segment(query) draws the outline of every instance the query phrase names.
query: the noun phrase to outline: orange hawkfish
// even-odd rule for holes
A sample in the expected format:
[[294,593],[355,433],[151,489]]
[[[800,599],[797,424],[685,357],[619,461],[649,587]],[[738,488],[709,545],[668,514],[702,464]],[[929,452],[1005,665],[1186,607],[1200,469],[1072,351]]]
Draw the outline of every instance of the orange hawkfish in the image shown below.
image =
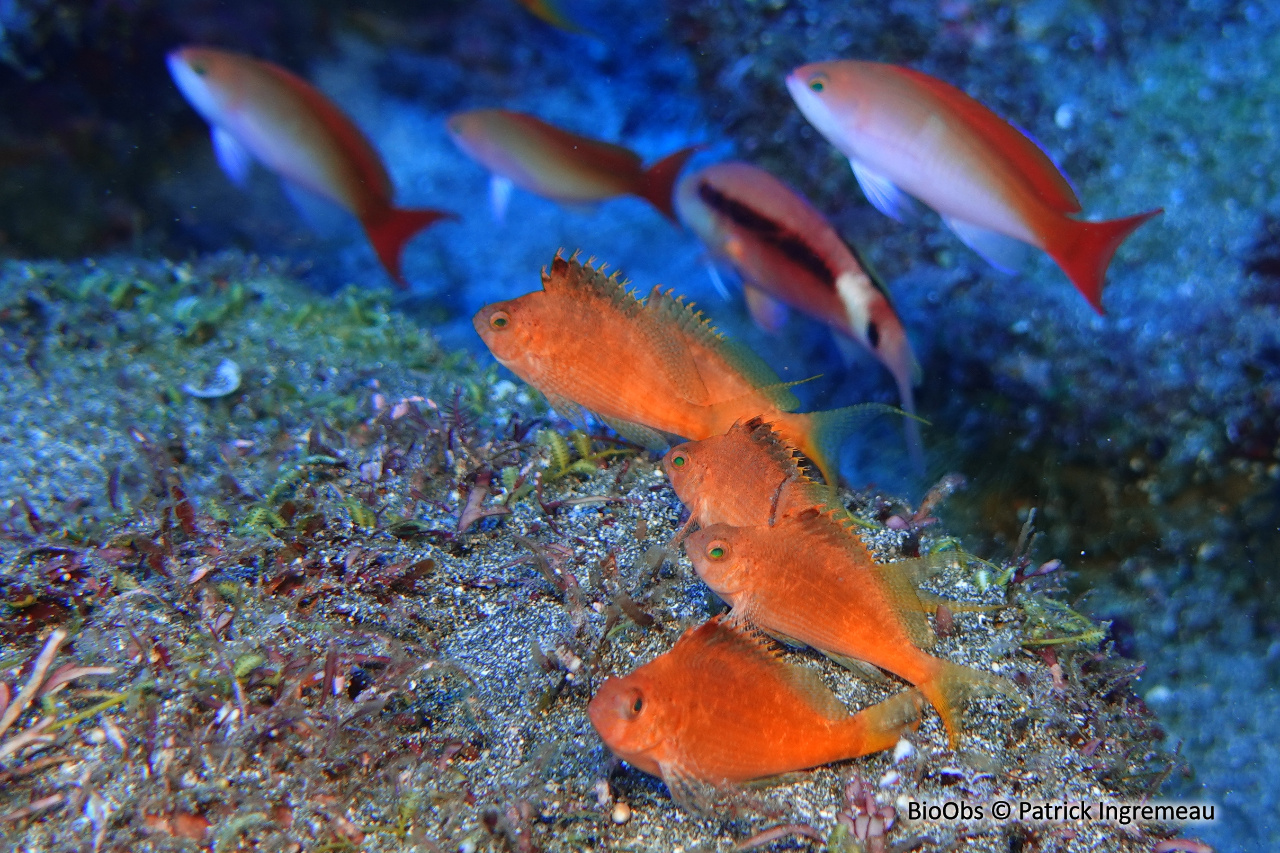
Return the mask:
[[640,770],[663,779],[675,800],[687,806],[699,803],[701,791],[819,766],[892,748],[904,730],[917,722],[921,703],[915,691],[908,690],[852,716],[813,671],[784,663],[767,642],[719,616],[686,631],[670,650],[625,676],[606,679],[588,705],[588,716],[610,751]]
[[513,185],[552,200],[565,203],[592,203],[624,195],[636,195],[652,203],[663,215],[676,222],[672,198],[674,184],[686,160],[697,150],[698,146],[681,149],[646,168],[639,155],[625,147],[575,134],[523,113],[499,109],[481,109],[453,114],[446,123],[452,139],[466,154],[491,171],[490,194],[495,218],[502,220]]
[[840,514],[815,508],[788,518],[771,527],[734,527],[718,524],[701,529],[687,539],[687,552],[701,579],[733,608],[731,615],[787,641],[806,644],[840,658],[854,658],[897,675],[916,686],[940,714],[953,748],[958,738],[954,707],[969,696],[994,692],[1014,693],[1011,685],[1000,678],[928,655],[935,639],[909,575],[893,564],[877,565]]
[[392,183],[383,162],[367,138],[335,104],[306,81],[279,66],[244,55],[206,47],[187,46],[169,53],[168,64],[172,77],[188,101],[210,125],[217,161],[234,182],[243,186],[254,158],[282,177],[341,206],[358,219],[384,268],[400,288],[409,286],[400,271],[403,246],[415,233],[443,218],[454,218],[453,213],[431,209],[407,209],[394,207]]
[[[883,285],[870,273],[854,248],[844,241],[821,213],[796,191],[763,169],[739,161],[713,165],[685,177],[676,188],[675,205],[682,221],[696,233],[712,254],[730,263],[742,277],[749,307],[760,326],[773,330],[778,324],[780,303],[796,308],[858,343],[878,359],[893,375],[905,412],[915,415],[913,388],[920,380],[920,370],[903,328]],[[924,469],[920,435],[915,417],[905,418],[909,451],[917,469]]]
[[595,413],[622,434],[653,448],[667,446],[666,434],[697,439],[723,434],[738,420],[761,416],[818,466],[827,482],[836,482],[839,445],[853,423],[864,414],[861,407],[797,414],[798,400],[758,357],[722,338],[692,306],[656,289],[647,301],[638,300],[618,276],[558,254],[542,276],[543,290],[483,307],[473,318],[473,326],[500,363],[542,392],[557,411],[573,420],[585,409]]
[[[680,541],[694,523],[703,528],[720,523],[734,527],[769,527],[808,511],[832,512],[846,530],[847,544],[856,563],[877,561],[852,526],[872,526],[844,510],[831,486],[813,481],[802,467],[795,449],[758,417],[734,425],[725,435],[676,445],[664,455],[663,466],[674,491],[690,512],[690,520],[675,538]],[[942,551],[931,554],[894,561],[886,571],[903,571],[915,584],[932,576],[937,570],[965,558],[960,551]],[[916,590],[917,601],[907,596],[906,603],[933,614],[941,603],[954,612],[979,612],[998,608],[947,599],[926,591]],[[867,667],[854,664],[847,656],[833,655],[841,664],[864,674]],[[874,412],[875,405],[865,407]]]
[[737,527],[770,526],[800,511],[832,502],[835,496],[829,487],[811,480],[801,469],[794,449],[781,440],[769,425],[759,417],[735,424],[726,434],[674,446],[664,455],[663,466],[677,496],[689,508],[692,520],[702,527],[723,523]]
[[1116,220],[1091,222],[1071,218],[1083,209],[1067,179],[1033,140],[961,90],[921,72],[888,64],[846,60],[808,64],[795,69],[786,79],[787,88],[803,114],[827,140],[849,158],[858,181],[869,201],[885,214],[901,220],[909,204],[906,195],[913,196],[938,212],[963,241],[999,268],[1015,267],[1017,240],[1047,252],[1099,314],[1104,278],[1113,254],[1133,230],[1162,211],[1158,209]]

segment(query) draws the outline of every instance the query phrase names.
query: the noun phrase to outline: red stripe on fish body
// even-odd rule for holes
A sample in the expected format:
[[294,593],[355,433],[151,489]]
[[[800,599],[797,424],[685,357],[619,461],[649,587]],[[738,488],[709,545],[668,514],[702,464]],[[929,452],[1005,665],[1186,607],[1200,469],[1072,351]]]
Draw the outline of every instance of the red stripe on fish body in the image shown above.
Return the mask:
[[[914,416],[913,385],[918,382],[919,368],[903,326],[885,292],[865,268],[861,260],[816,208],[789,186],[766,171],[742,162],[716,164],[685,177],[676,191],[676,204],[685,222],[714,253],[731,262],[749,285],[815,318],[856,341],[882,363],[894,377],[904,409]],[[908,443],[918,467],[923,464],[917,427],[908,419]]]
[[[676,188],[676,208],[683,221],[713,253],[732,264],[746,281],[779,300],[827,324],[850,337],[856,337],[833,281],[839,270],[860,267],[843,242],[817,210],[771,174],[744,163],[720,163],[686,176]],[[804,246],[793,246],[791,251],[778,240],[790,237],[798,243],[802,235]],[[798,260],[795,253],[802,252],[808,257]]]

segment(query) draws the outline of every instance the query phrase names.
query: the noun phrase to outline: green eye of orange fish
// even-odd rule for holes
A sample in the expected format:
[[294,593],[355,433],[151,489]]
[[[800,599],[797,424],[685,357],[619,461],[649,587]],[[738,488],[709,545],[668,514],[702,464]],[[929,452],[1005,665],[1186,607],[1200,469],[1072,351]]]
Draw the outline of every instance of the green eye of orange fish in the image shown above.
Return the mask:
[[725,550],[722,546],[716,545],[708,549],[707,553],[709,558],[716,560],[722,559],[725,555]]
[[506,328],[510,323],[510,316],[505,312],[498,311],[494,313],[489,321],[492,328],[499,330]]
[[687,459],[685,455],[680,454],[672,457],[672,465],[677,468],[682,467],[686,464]]
[[643,707],[643,700],[641,697],[637,697],[632,707],[632,712],[635,714],[639,714]]
[[809,88],[816,93],[820,93],[824,91],[827,80],[826,75],[816,75],[808,81]]

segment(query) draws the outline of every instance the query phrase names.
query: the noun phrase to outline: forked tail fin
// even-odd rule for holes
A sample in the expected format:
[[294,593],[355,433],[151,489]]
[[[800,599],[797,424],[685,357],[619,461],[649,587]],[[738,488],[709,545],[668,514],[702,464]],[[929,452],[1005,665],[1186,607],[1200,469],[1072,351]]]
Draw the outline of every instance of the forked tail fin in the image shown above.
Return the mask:
[[778,433],[817,466],[827,484],[835,486],[839,479],[841,446],[859,425],[880,414],[891,413],[904,414],[899,408],[879,403],[864,403],[837,409],[804,413],[781,412],[774,418],[773,426]]
[[950,747],[955,749],[958,732],[956,716],[958,709],[969,700],[994,695],[1004,695],[1022,701],[1013,683],[1001,677],[936,658],[938,664],[937,673],[931,678],[915,685],[939,713],[947,733]]
[[679,224],[674,208],[673,197],[674,186],[686,161],[704,146],[694,145],[679,150],[661,159],[645,170],[642,177],[641,185],[637,189],[636,194],[646,199],[671,221]]
[[1141,225],[1164,211],[1160,208],[1128,217],[1101,222],[1070,221],[1065,239],[1048,248],[1049,253],[1091,305],[1099,314],[1103,314],[1101,295],[1107,269],[1115,252],[1128,236]]
[[370,242],[383,266],[399,288],[407,289],[409,285],[401,273],[401,256],[404,245],[416,233],[442,219],[457,219],[456,215],[447,211],[428,209],[409,209],[391,208],[385,214],[367,219],[362,223]]

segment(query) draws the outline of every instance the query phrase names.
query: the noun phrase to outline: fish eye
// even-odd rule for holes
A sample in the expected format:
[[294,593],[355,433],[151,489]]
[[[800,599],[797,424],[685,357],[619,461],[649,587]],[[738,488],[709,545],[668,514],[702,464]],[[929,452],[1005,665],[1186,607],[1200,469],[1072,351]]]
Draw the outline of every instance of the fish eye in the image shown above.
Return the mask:
[[868,323],[866,330],[867,337],[870,344],[873,349],[878,348],[880,341],[880,335],[878,327],[876,323],[873,321]]
[[202,63],[192,63],[190,66],[191,70],[198,76],[204,77],[208,72],[207,66]]
[[724,543],[718,540],[711,543],[708,547],[706,553],[708,557],[713,560],[721,560],[727,555],[727,549]]
[[688,460],[687,456],[683,453],[680,453],[673,456],[671,460],[672,467],[680,468],[685,466]]
[[498,330],[502,330],[506,328],[510,325],[511,319],[509,315],[503,311],[497,311],[490,317],[490,324],[493,329]]
[[807,82],[808,87],[815,93],[822,93],[829,82],[829,78],[824,73],[817,73],[809,78]]
[[634,702],[631,709],[633,714],[638,714],[642,711],[643,707],[643,697],[637,697]]

